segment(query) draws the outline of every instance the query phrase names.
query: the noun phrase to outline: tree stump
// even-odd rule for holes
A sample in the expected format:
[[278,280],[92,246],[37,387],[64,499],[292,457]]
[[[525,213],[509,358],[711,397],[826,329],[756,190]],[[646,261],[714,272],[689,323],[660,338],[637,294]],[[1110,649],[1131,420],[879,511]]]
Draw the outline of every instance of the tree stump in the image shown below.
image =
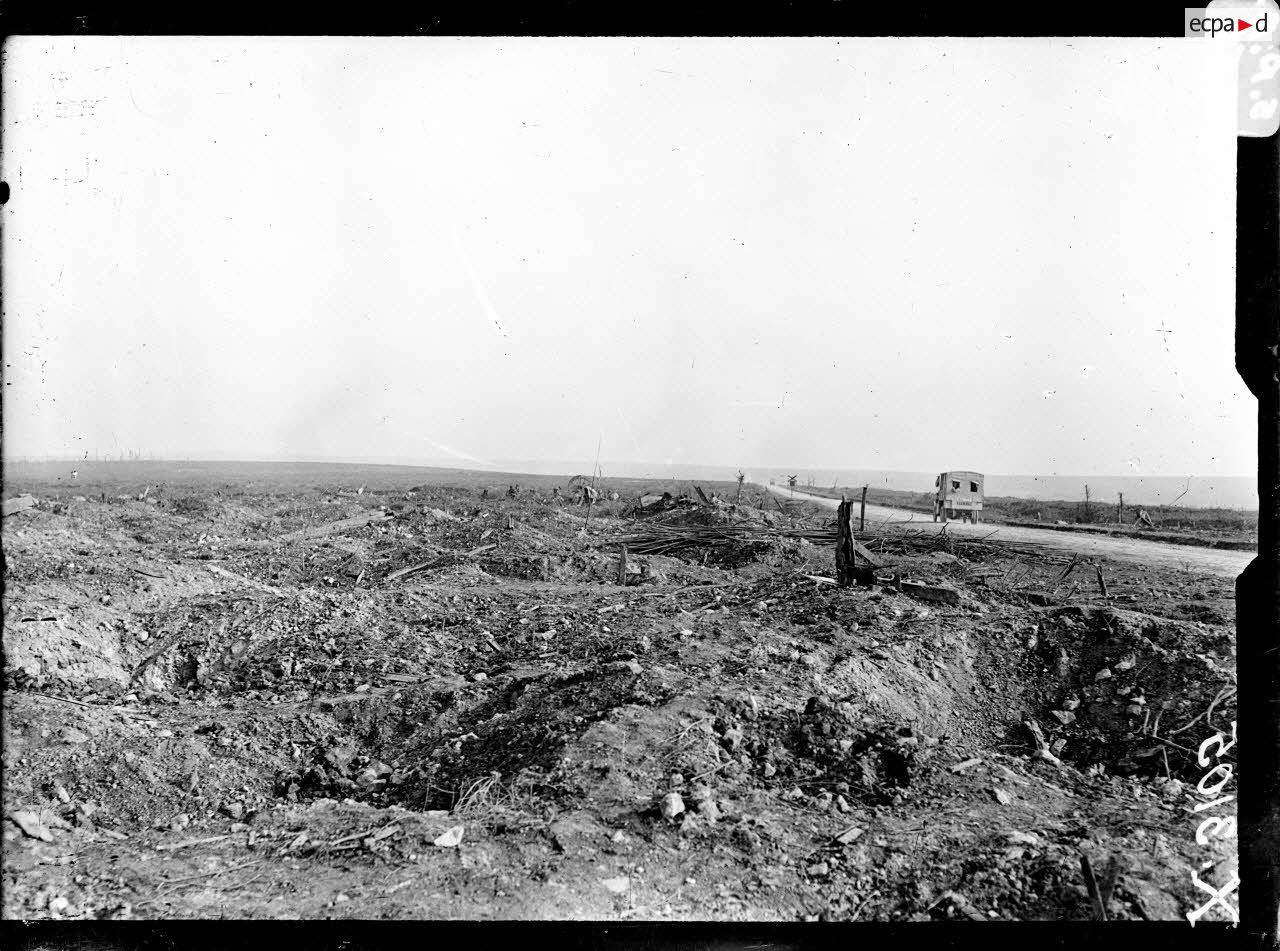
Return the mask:
[[852,518],[852,502],[842,497],[837,516],[836,571],[838,585],[842,587],[852,586],[855,582],[855,551],[853,545]]

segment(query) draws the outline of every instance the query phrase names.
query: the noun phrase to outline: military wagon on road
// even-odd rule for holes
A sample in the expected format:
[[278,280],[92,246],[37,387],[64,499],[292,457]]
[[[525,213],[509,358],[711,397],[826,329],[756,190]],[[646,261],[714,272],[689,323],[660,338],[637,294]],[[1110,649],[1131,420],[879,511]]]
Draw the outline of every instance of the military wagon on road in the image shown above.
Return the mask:
[[983,505],[983,488],[984,478],[981,473],[969,471],[941,472],[935,481],[936,492],[933,511],[933,520],[945,522],[950,518],[965,517],[972,523],[980,522]]

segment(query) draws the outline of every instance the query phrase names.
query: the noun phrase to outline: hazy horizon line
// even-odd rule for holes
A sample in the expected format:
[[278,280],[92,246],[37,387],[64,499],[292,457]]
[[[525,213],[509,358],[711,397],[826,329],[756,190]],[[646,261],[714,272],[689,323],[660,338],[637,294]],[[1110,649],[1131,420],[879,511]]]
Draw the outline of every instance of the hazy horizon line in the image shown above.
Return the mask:
[[[555,466],[574,463],[567,459],[505,459],[487,463],[467,460],[419,459],[378,456],[356,457],[298,454],[279,456],[197,453],[173,455],[151,455],[132,458],[106,457],[89,459],[79,456],[5,455],[2,459],[3,464],[156,462],[273,463],[305,463],[339,465],[368,465],[520,474],[521,470],[509,467],[522,465]],[[856,465],[833,465],[805,466],[770,464],[745,465],[721,463],[607,459],[578,470],[586,474],[597,466],[655,467],[673,469],[722,469],[748,472],[752,469],[780,472],[788,470],[802,476],[815,472],[867,472],[910,475],[935,474],[945,470],[865,467]],[[1256,479],[1256,473],[1199,474],[1192,472],[1158,473],[1000,472],[992,470],[971,470],[1002,478],[1110,479]],[[575,474],[567,470],[560,474]]]

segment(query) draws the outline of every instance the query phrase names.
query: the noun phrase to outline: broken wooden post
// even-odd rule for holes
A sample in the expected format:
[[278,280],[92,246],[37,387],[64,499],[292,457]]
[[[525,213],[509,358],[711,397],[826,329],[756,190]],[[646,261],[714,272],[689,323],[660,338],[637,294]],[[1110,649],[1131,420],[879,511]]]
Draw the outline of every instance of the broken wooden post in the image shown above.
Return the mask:
[[1099,564],[1095,564],[1096,575],[1101,595],[1104,599],[1108,597],[1108,593],[1106,584],[1101,565]]
[[841,587],[848,587],[854,584],[855,555],[853,545],[853,537],[851,521],[852,503],[842,496],[837,515],[836,570],[837,583]]
[[862,487],[861,499],[860,518],[859,532],[865,531],[865,519],[866,499],[868,488],[867,484]]
[[1094,916],[1097,921],[1108,921],[1107,908],[1107,902],[1101,893],[1101,889],[1093,871],[1087,855],[1081,854],[1080,858],[1082,871],[1088,894],[1092,901]]
[[1060,586],[1069,576],[1076,566],[1079,560],[1079,552],[1073,554],[1071,559],[1067,567],[1059,577],[1055,583],[1055,587]]
[[1119,495],[1118,510],[1117,523],[1122,525],[1124,521],[1124,505],[1123,492],[1117,494]]
[[627,585],[627,548],[624,543],[620,549],[617,583],[621,586]]

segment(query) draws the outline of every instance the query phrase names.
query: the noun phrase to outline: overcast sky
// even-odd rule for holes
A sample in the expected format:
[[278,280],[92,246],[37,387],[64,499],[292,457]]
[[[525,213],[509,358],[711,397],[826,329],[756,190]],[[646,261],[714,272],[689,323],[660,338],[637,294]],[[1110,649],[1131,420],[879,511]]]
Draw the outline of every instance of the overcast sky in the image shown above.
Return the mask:
[[1249,474],[1255,469],[1255,407],[1233,369],[1234,68],[1227,45],[1178,40],[224,39],[16,38],[4,50],[3,174],[13,191],[4,211],[4,450],[13,456],[115,452],[445,460],[586,459],[638,461],[935,470],[956,465],[1000,473]]

